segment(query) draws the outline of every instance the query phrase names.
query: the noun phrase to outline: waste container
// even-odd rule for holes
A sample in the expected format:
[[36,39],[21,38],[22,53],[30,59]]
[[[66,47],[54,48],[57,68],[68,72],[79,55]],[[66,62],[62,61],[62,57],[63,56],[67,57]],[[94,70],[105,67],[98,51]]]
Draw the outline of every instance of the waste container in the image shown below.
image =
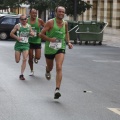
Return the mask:
[[99,45],[102,45],[103,37],[103,32],[105,28],[107,25],[108,24],[104,22],[90,21],[79,21],[78,23],[78,27],[76,31],[75,30],[76,34],[80,35],[79,36],[78,40],[79,38],[79,44],[81,45],[84,40],[85,44],[91,43],[91,40],[93,44],[96,45],[97,41]]
[[68,23],[68,31],[70,36],[70,40],[71,40],[75,43],[73,44],[77,44],[77,40],[78,38],[76,32],[75,34],[75,30],[76,30],[78,26],[78,22],[76,21],[67,21]]

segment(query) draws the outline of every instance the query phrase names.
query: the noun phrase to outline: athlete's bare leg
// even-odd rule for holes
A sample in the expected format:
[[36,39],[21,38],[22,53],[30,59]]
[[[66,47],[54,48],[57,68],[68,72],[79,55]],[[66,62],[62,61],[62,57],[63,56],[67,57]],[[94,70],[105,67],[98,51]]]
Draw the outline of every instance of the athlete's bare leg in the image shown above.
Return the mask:
[[21,71],[21,75],[19,76],[20,80],[25,80],[23,73],[24,73],[26,66],[27,59],[28,57],[28,52],[30,51],[26,50],[22,52],[22,60]]
[[28,50],[22,52],[23,59],[21,67],[21,76],[23,74],[26,67],[26,63],[28,56]]
[[35,55],[34,62],[37,63],[38,63],[38,59],[39,61],[41,57],[41,49],[35,49]]
[[34,49],[30,49],[29,52],[29,61],[28,61],[30,68],[31,71],[33,71],[33,54],[34,50],[33,52]]
[[16,63],[19,63],[20,59],[21,53],[20,51],[15,51],[15,59]]
[[56,64],[56,88],[59,88],[60,90],[60,87],[62,79],[62,66],[64,59],[64,54],[62,53],[58,53],[60,54],[56,54],[55,58]]
[[50,80],[51,78],[50,70],[51,72],[53,68],[53,61],[55,60],[51,59],[47,59],[46,57],[46,71],[45,75],[47,80]]

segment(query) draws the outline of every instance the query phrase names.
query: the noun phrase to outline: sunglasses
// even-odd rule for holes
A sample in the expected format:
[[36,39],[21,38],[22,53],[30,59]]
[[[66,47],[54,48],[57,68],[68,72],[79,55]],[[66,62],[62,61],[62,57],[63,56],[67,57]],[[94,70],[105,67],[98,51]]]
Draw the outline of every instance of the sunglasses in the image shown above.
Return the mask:
[[24,21],[22,20],[27,20],[27,18],[25,18],[21,19],[23,18],[19,19],[21,20]]

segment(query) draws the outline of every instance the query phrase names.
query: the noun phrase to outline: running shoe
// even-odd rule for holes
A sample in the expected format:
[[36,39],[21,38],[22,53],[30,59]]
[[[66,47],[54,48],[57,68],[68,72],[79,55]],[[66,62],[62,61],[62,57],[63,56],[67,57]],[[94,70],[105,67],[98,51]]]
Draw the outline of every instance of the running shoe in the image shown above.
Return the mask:
[[37,64],[38,63],[38,59],[34,58],[34,62]]
[[60,90],[56,89],[58,90],[55,90],[54,97],[54,99],[59,99],[60,96],[61,98],[61,95]]
[[29,75],[30,76],[34,76],[34,71],[31,71]]
[[48,73],[46,70],[45,76],[47,80],[50,80],[51,79],[51,75],[49,71]]
[[21,80],[25,80],[24,75],[20,75],[19,78]]
[[37,60],[33,54],[34,63],[38,64],[36,63],[38,63],[38,58]]

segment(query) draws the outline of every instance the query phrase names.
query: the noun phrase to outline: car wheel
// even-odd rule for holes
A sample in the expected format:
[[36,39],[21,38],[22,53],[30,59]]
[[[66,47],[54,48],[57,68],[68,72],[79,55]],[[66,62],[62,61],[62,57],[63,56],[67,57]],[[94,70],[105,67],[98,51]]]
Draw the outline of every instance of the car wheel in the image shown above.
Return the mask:
[[7,33],[3,32],[1,32],[0,35],[0,39],[5,40],[9,37],[8,36]]

